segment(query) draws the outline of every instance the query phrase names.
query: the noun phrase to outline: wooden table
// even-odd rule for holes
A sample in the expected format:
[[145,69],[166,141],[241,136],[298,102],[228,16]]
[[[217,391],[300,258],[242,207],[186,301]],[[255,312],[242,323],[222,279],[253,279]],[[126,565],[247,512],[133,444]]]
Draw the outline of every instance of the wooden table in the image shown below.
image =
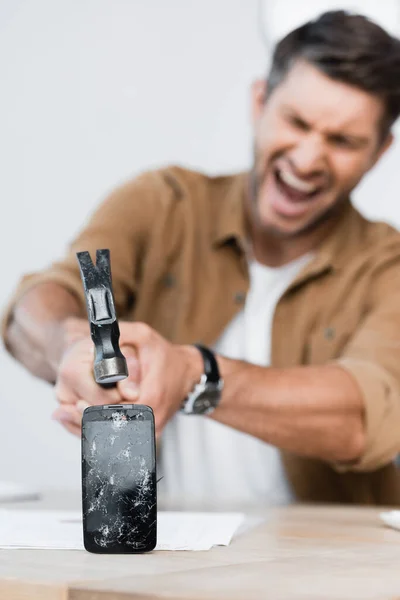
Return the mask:
[[[367,600],[400,599],[400,533],[382,526],[378,518],[379,508],[299,506],[269,509],[259,512],[266,520],[254,529],[233,541],[229,547],[219,547],[207,552],[157,552],[147,555],[125,556],[97,556],[81,551],[0,550],[0,600],[181,600],[256,600],[326,599]],[[57,509],[77,508],[77,504],[65,506],[65,501],[52,506]],[[45,508],[46,503],[37,503],[38,508]],[[20,509],[32,506],[20,503]]]

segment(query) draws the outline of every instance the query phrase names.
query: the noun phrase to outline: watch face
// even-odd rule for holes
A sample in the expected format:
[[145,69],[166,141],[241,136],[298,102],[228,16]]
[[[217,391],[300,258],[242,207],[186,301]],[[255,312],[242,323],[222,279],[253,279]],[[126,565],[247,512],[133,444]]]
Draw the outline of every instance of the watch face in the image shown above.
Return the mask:
[[208,389],[198,395],[194,402],[193,407],[193,413],[198,414],[205,414],[208,412],[210,412],[218,405],[221,393],[220,389]]

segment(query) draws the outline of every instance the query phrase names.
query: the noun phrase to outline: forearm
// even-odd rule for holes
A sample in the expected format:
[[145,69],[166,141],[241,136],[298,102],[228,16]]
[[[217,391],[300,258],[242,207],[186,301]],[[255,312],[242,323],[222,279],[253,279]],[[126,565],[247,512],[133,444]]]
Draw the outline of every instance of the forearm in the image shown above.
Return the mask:
[[66,289],[56,283],[42,283],[28,291],[15,306],[6,334],[6,345],[11,354],[31,372],[36,376],[51,382],[55,381],[58,362],[66,346],[74,340],[89,333],[87,321],[83,320],[84,314],[82,308],[76,298]]
[[219,357],[219,362],[225,386],[220,406],[212,415],[215,420],[255,436],[273,445],[291,452],[332,462],[349,462],[357,459],[362,453],[364,442],[363,404],[360,391],[351,377],[345,370],[335,366],[298,367],[283,369],[265,368],[238,361],[234,361]]

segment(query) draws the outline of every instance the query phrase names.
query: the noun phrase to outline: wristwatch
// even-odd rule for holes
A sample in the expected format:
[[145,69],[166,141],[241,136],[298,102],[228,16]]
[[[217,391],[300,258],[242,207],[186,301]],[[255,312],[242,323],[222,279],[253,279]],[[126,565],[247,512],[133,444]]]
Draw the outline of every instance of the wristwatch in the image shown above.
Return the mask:
[[180,410],[185,414],[189,414],[204,415],[212,413],[219,404],[224,383],[220,375],[217,361],[213,352],[208,348],[199,344],[194,344],[201,354],[204,362],[204,372],[201,377],[200,382],[196,384],[194,388],[185,399]]

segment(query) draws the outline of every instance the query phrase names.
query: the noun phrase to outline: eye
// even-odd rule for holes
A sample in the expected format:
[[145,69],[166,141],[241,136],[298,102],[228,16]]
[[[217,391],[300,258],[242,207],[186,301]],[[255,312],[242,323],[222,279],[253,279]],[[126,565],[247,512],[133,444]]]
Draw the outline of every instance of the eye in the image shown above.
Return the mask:
[[295,115],[289,115],[288,119],[291,125],[298,129],[302,131],[307,131],[309,130],[309,126],[304,120],[299,117]]
[[339,148],[349,149],[353,149],[356,147],[355,146],[352,140],[351,140],[345,136],[341,135],[333,135],[329,137],[331,144]]

